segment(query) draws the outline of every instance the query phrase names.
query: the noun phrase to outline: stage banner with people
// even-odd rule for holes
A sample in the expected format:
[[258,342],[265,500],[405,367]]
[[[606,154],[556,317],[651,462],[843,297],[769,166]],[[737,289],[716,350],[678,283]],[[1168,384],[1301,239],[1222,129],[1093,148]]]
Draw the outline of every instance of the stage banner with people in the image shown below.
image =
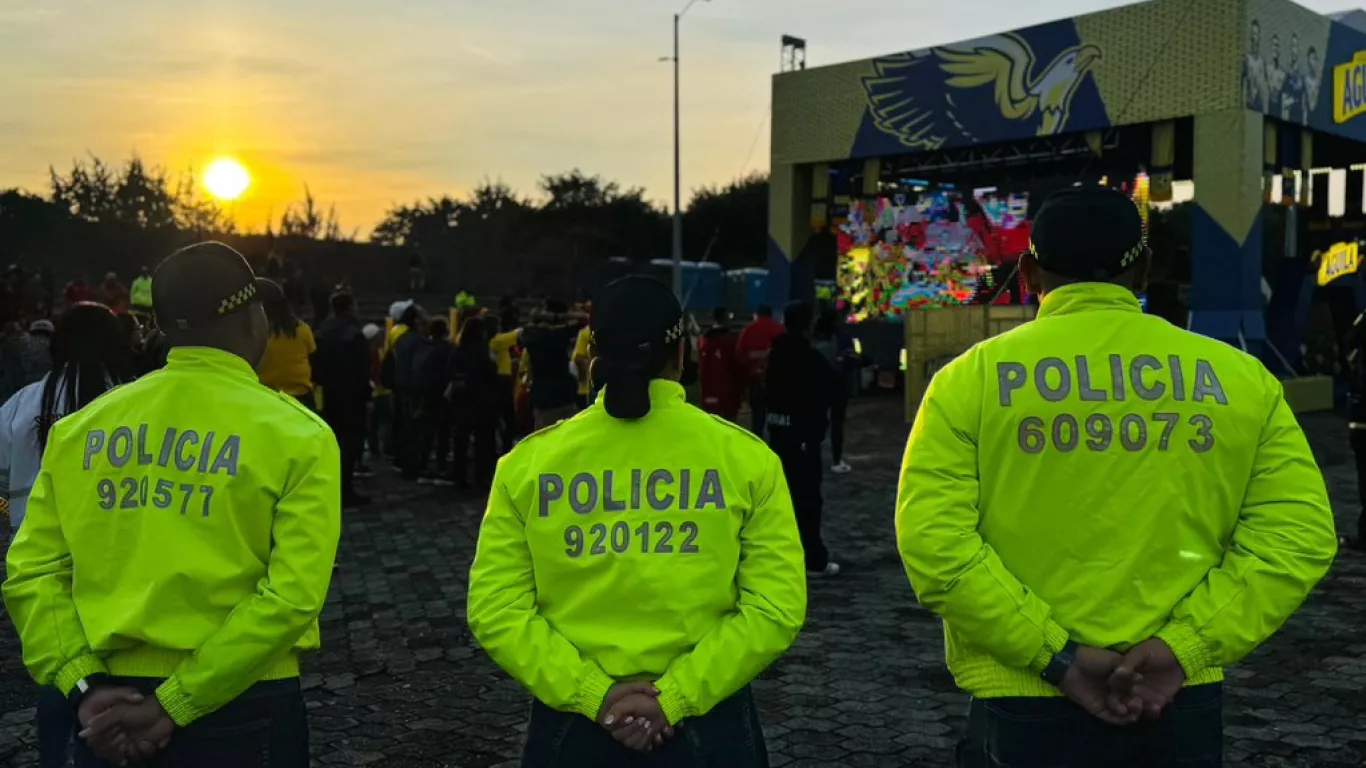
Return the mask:
[[968,40],[860,61],[777,75],[774,82],[772,155],[774,164],[812,163],[929,151],[1101,130],[1114,126],[1155,122],[1241,106],[1238,62],[1243,53],[1244,0],[1157,0]]

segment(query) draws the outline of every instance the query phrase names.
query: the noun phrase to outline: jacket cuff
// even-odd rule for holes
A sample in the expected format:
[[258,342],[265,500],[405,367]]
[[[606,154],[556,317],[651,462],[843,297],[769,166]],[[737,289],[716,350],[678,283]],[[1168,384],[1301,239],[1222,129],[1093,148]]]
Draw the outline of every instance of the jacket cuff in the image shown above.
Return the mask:
[[1161,628],[1154,636],[1167,644],[1189,679],[1210,666],[1210,651],[1207,645],[1191,626],[1179,621],[1173,621]]
[[1043,644],[1030,663],[1030,669],[1037,673],[1041,673],[1052,660],[1053,656],[1060,652],[1069,640],[1069,634],[1064,628],[1052,619],[1048,619],[1043,628]]
[[595,663],[590,662],[584,665],[586,673],[579,686],[574,703],[574,711],[586,717],[590,720],[596,722],[607,692],[616,683],[613,679],[605,674]]
[[202,717],[206,713],[193,703],[188,693],[183,689],[179,680],[176,676],[172,676],[156,689],[155,695],[165,712],[177,726],[183,727]]
[[107,674],[107,669],[101,658],[93,654],[89,654],[70,661],[59,670],[54,679],[53,684],[61,692],[64,697],[68,697],[78,681],[95,674]]
[[666,681],[662,680],[656,683],[656,687],[659,692],[657,702],[666,719],[671,727],[686,718],[697,714],[676,686]]

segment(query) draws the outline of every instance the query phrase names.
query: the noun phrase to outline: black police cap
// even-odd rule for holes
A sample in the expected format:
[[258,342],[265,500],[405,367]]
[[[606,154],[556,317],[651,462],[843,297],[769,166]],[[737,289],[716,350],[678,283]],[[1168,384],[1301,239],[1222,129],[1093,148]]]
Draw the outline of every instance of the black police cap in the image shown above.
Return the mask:
[[227,245],[210,241],[189,246],[173,253],[158,265],[153,281],[153,310],[160,328],[171,330],[185,330],[210,324],[221,318],[241,311],[262,300],[263,287],[242,255]]
[[1061,190],[1047,197],[1035,217],[1031,229],[1030,251],[1037,264],[1047,272],[1063,277],[1083,281],[1109,281],[1134,266],[1147,248],[1147,236],[1140,213],[1131,199],[1120,191],[1108,187],[1083,186]]
[[593,301],[590,328],[597,358],[594,364],[595,379],[606,386],[606,407],[610,415],[619,418],[640,418],[649,412],[649,380],[656,373],[654,369],[674,351],[685,330],[683,311],[677,299],[668,287],[656,280],[643,276],[629,276],[615,281],[606,286]]

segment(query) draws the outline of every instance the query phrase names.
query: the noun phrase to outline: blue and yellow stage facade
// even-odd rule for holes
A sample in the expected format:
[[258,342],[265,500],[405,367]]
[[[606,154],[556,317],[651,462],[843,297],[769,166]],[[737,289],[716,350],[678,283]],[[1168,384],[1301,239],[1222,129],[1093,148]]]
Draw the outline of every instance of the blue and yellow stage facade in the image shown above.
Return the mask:
[[[1193,330],[1256,350],[1266,338],[1263,293],[1263,205],[1273,197],[1287,204],[1297,203],[1293,180],[1299,174],[1307,191],[1315,131],[1366,142],[1366,34],[1284,0],[1154,0],[1144,3],[944,46],[774,76],[773,88],[772,166],[769,256],[771,297],[776,305],[812,295],[810,268],[795,261],[832,204],[828,170],[834,164],[863,163],[864,195],[877,195],[880,165],[886,158],[1076,133],[1098,142],[1109,128],[1150,125],[1149,193],[1154,203],[1170,201],[1178,128],[1192,132],[1190,170],[1195,191],[1191,249],[1190,323]],[[1277,173],[1287,180],[1285,194],[1270,195],[1271,178]]]

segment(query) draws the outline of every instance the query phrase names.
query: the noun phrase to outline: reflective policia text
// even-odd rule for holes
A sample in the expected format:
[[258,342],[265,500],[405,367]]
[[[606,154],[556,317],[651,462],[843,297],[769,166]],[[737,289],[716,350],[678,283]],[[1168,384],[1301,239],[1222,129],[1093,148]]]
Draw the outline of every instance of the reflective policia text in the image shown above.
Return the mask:
[[86,470],[121,470],[130,464],[141,467],[157,467],[174,471],[170,476],[143,475],[101,479],[96,485],[99,506],[104,510],[163,509],[175,509],[183,516],[195,511],[201,517],[209,517],[214,490],[212,486],[196,482],[186,483],[184,473],[237,476],[241,447],[241,437],[232,433],[220,439],[212,430],[201,437],[195,430],[183,430],[168,426],[158,439],[149,437],[149,425],[142,424],[135,427],[121,426],[108,433],[102,429],[92,429],[86,433],[83,466]]
[[[676,472],[666,469],[632,469],[626,474],[603,469],[600,476],[587,472],[575,474],[567,481],[558,474],[541,474],[538,479],[539,517],[549,517],[553,507],[567,508],[580,516],[596,512],[687,511],[726,510],[727,506],[718,469],[707,469],[698,473],[687,468]],[[699,525],[694,521],[643,520],[635,524],[621,520],[611,523],[598,523],[587,526],[569,525],[564,530],[565,554],[572,558],[638,551],[645,554],[697,554],[700,550],[698,545]],[[623,482],[617,486],[618,476]]]
[[[1113,353],[1104,365],[1093,366],[1086,356],[1076,356],[1071,366],[1059,357],[1042,358],[1030,370],[1024,363],[1005,361],[996,364],[999,406],[1009,408],[1015,406],[1015,394],[1029,386],[1046,402],[1061,402],[1070,398],[1085,402],[1168,401],[1224,406],[1229,402],[1216,371],[1208,361],[1198,358],[1188,370],[1178,356],[1168,356],[1164,362],[1154,355],[1138,355],[1128,359]],[[1102,412],[1080,416],[1062,412],[1048,420],[1038,415],[1023,415],[1017,424],[1017,444],[1024,453],[1039,454],[1050,446],[1065,454],[1083,445],[1094,452],[1107,451],[1116,443],[1126,451],[1140,451],[1152,446],[1163,452],[1182,444],[1195,453],[1206,453],[1215,446],[1214,417],[1204,413],[1188,414],[1143,411],[1113,416]]]

